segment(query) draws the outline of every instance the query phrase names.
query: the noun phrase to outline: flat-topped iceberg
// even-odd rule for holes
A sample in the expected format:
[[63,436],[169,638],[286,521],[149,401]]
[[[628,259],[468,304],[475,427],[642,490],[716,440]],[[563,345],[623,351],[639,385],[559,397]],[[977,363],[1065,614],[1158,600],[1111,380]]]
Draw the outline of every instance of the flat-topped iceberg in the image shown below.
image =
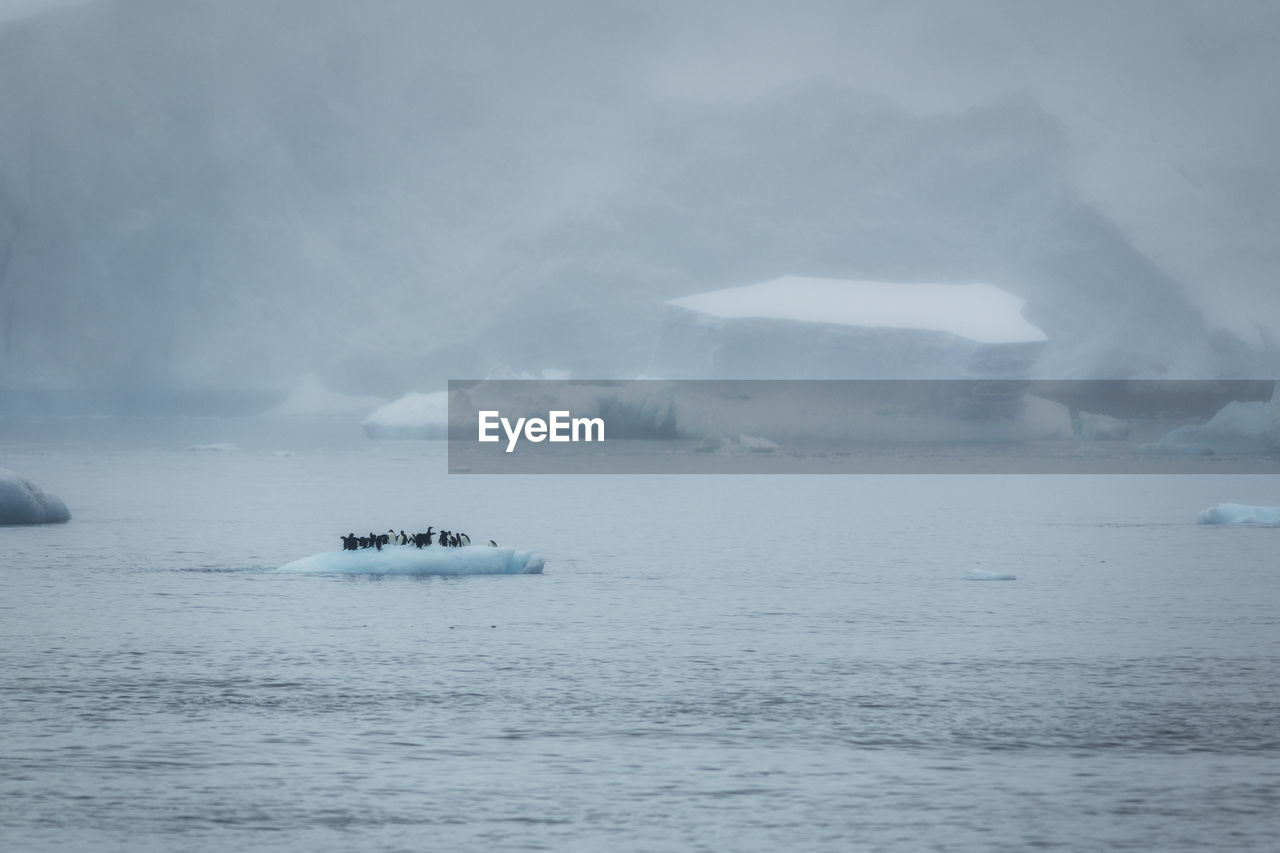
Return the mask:
[[1224,503],[1203,510],[1198,514],[1197,523],[1202,524],[1247,524],[1280,526],[1280,506],[1260,506],[1230,503]]
[[70,519],[70,513],[62,500],[46,492],[39,486],[23,475],[5,468],[0,468],[0,525],[25,525],[63,523]]
[[1046,335],[1022,316],[1023,300],[990,284],[897,283],[893,282],[786,276],[771,281],[691,295],[669,301],[672,305],[723,319],[759,318],[860,327],[873,327],[940,332],[986,344],[1046,342]]
[[673,378],[898,379],[1019,378],[1028,376],[1048,337],[1022,315],[1023,300],[993,285],[890,282],[787,276],[769,281],[690,295],[666,302],[656,373]]
[[468,546],[456,548],[434,546],[420,549],[414,547],[391,545],[378,550],[336,551],[317,554],[294,561],[280,567],[278,571],[288,573],[392,575],[415,575],[428,576],[541,574],[546,563],[540,554],[508,547]]

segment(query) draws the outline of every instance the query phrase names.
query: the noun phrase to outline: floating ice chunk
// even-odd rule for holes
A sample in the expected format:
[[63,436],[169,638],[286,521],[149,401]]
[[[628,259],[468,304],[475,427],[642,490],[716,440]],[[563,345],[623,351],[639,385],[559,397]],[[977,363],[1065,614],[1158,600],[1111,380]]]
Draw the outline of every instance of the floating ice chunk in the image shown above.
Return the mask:
[[1242,453],[1259,453],[1280,452],[1280,383],[1278,383],[1269,402],[1229,402],[1204,425],[1189,425],[1175,429],[1155,444],[1145,449],[1149,452],[1183,454]]
[[964,575],[964,579],[969,580],[980,580],[1005,581],[1016,580],[1016,574],[1001,573],[985,570],[974,569],[969,571]]
[[702,440],[693,448],[694,452],[730,455],[755,454],[773,453],[779,449],[779,445],[768,439],[756,436],[741,434],[737,438],[727,437],[709,437]]
[[70,514],[62,500],[48,493],[25,476],[5,468],[0,468],[0,525],[30,525],[68,522]]
[[429,393],[411,392],[393,402],[385,405],[372,412],[361,424],[368,438],[381,439],[447,439],[448,425],[448,392]]
[[1127,439],[1130,434],[1130,425],[1127,421],[1107,415],[1080,411],[1075,420],[1075,428],[1081,438],[1087,441],[1122,440]]
[[313,374],[307,374],[282,403],[264,413],[269,416],[294,417],[352,417],[366,415],[388,402],[383,398],[375,396],[346,395],[330,390]]
[[467,546],[458,548],[432,546],[421,549],[410,546],[387,545],[380,550],[372,549],[325,552],[291,562],[279,568],[282,573],[397,575],[486,575],[541,574],[545,563],[544,559],[534,552],[517,550],[510,547]]
[[1198,513],[1197,524],[1248,524],[1280,526],[1280,506],[1259,506],[1230,503],[1224,503],[1206,509]]

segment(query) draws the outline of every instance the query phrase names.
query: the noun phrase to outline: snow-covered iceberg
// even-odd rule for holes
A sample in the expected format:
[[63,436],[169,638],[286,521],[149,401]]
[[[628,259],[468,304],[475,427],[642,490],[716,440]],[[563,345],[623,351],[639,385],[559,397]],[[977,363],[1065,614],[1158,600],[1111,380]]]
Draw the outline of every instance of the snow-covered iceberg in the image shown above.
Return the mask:
[[447,439],[448,425],[448,391],[430,393],[410,392],[397,400],[382,406],[371,413],[361,424],[368,438],[381,439]]
[[1184,426],[1170,432],[1157,443],[1146,448],[1149,452],[1179,454],[1244,453],[1267,453],[1280,452],[1280,381],[1269,401],[1229,402],[1205,424]]
[[315,374],[307,374],[282,402],[263,414],[275,417],[353,417],[366,415],[387,403],[386,399],[377,396],[349,395],[329,390]]
[[1198,513],[1197,524],[1247,524],[1280,526],[1280,506],[1260,506],[1230,503],[1223,503],[1206,509]]
[[425,576],[541,574],[546,563],[540,554],[508,547],[468,546],[459,548],[437,547],[419,548],[393,545],[378,550],[336,551],[317,554],[294,561],[280,567],[278,571],[288,573],[393,575],[420,575]]
[[658,373],[675,378],[820,379],[933,379],[1027,377],[1048,337],[1022,316],[1022,299],[990,284],[903,283],[786,276],[770,281],[691,295],[666,302]]
[[23,475],[5,468],[0,468],[0,525],[23,525],[63,523],[70,519],[70,513],[62,500],[46,492],[39,486]]

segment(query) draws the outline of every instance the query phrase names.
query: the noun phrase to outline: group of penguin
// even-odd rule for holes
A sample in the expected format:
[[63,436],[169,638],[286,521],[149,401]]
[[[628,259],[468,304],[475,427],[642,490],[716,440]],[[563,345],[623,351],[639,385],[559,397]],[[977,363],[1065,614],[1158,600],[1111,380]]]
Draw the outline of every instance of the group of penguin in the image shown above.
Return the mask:
[[[387,533],[381,534],[371,533],[367,536],[357,536],[353,533],[340,537],[343,544],[343,550],[358,550],[372,547],[380,551],[384,545],[394,544],[401,545],[413,545],[420,549],[432,545],[433,541],[444,547],[460,547],[471,543],[470,537],[464,533],[456,533],[443,530],[435,532],[432,525],[426,532],[408,535],[402,530],[397,533],[394,529],[389,529]],[[488,543],[490,547],[497,547],[497,543],[491,539]]]

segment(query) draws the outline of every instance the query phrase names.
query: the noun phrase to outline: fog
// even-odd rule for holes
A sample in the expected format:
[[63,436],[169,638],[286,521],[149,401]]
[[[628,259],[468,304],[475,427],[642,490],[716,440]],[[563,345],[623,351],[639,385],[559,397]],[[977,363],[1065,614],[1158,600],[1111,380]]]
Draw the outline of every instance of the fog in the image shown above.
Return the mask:
[[1279,142],[1280,12],[1270,2],[984,3],[494,3],[94,0],[78,4],[9,2],[0,14],[0,390],[84,391],[124,398],[175,391],[284,394],[309,372],[337,391],[388,396],[443,387],[444,379],[568,370],[575,376],[640,376],[657,363],[664,300],[793,274],[897,281],[990,282],[1027,300],[1025,315],[1049,336],[1041,377],[1273,377],[1277,370],[1280,173],[1273,156]]

